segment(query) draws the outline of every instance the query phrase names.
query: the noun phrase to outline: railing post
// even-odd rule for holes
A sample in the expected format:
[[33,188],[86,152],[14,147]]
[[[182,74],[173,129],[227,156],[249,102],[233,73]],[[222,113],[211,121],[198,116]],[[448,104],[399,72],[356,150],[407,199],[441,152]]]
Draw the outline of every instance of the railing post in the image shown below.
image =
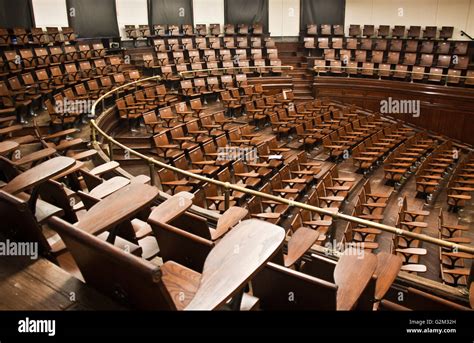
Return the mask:
[[149,164],[150,182],[152,186],[156,186],[156,179],[155,164],[153,162],[149,161],[148,164]]
[[112,161],[114,160],[113,151],[113,143],[114,142],[110,141],[108,143],[109,154],[109,158],[111,162]]
[[90,123],[91,131],[91,143],[94,144],[97,142],[96,137],[96,132],[95,125],[94,127],[95,122],[93,119]]
[[225,210],[228,210],[230,206],[230,194],[229,183],[227,182],[225,183],[224,196],[224,202]]

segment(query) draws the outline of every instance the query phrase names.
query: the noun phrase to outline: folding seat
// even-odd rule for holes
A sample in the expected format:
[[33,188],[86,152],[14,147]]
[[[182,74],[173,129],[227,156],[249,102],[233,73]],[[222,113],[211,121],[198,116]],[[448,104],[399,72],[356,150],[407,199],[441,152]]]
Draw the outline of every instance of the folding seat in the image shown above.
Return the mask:
[[366,62],[367,51],[363,50],[356,50],[355,55],[355,61],[358,62]]
[[454,42],[454,45],[453,54],[459,55],[463,55],[467,54],[468,44],[467,42],[463,42],[457,41],[458,42]]
[[216,37],[210,37],[209,40],[210,49],[215,49],[213,50],[221,49],[221,42],[220,38]]
[[[218,36],[221,34],[221,28],[220,24],[211,24],[209,25],[210,33],[211,35]],[[202,34],[205,35],[207,34]]]
[[35,48],[34,51],[35,53],[36,63],[38,67],[44,67],[49,65],[50,64],[50,60],[48,50],[45,48]]
[[439,68],[433,68],[435,67],[429,69],[428,81],[437,82],[441,82],[441,80],[443,76],[443,69]]
[[431,67],[433,64],[434,55],[432,54],[423,54],[421,55],[420,64],[418,65],[426,67]]
[[[248,41],[247,37],[237,37],[237,47],[241,49],[247,49],[248,47]],[[228,48],[230,47],[225,47]]]
[[420,51],[422,53],[428,54],[432,54],[434,51],[434,42],[432,41],[422,41]]
[[449,68],[451,63],[451,55],[438,55],[438,60],[436,66],[442,68]]
[[[49,42],[49,36],[44,32],[42,28],[31,28],[31,32],[32,40],[33,44],[38,45],[47,45]],[[0,40],[1,42],[1,38]]]
[[26,49],[20,49],[19,51],[21,59],[23,63],[23,69],[28,70],[34,69],[37,65],[37,61],[34,56],[33,51],[30,47]]
[[437,34],[437,27],[435,26],[426,26],[424,30],[423,31],[423,37],[421,38],[434,39],[435,39]]
[[349,36],[353,37],[357,37],[361,36],[361,30],[360,25],[355,25],[351,24],[349,28]]
[[403,64],[406,65],[415,65],[416,63],[416,57],[417,57],[416,53],[405,53],[404,56]]
[[166,131],[153,136],[154,147],[156,150],[156,154],[161,158],[168,162],[179,157],[185,153],[181,150],[178,144],[171,144],[168,139]]
[[387,40],[383,39],[378,39],[374,41],[376,42],[375,43],[374,50],[384,51],[387,50]]
[[[58,65],[63,63],[65,58],[63,50],[58,46],[53,46],[49,48],[49,63],[52,65]],[[45,57],[46,59],[46,56],[43,51],[39,50],[38,49],[39,54],[37,53],[36,52],[36,56],[40,55]]]
[[372,50],[373,42],[373,40],[369,38],[363,38],[365,39],[361,39],[360,44],[360,49],[363,50]]
[[392,76],[392,74],[391,65],[389,64],[384,63],[380,63],[379,65],[378,72],[379,78],[383,76],[384,77],[388,77]]
[[408,38],[412,38],[416,39],[420,38],[421,32],[421,26],[410,26],[409,31],[408,29],[407,36]]
[[454,27],[444,26],[443,26],[440,31],[439,36],[440,39],[444,39],[446,40],[452,38],[454,30]]
[[168,26],[169,34],[172,36],[179,36],[180,34],[180,29],[178,25],[170,25]]
[[372,63],[383,63],[384,53],[383,51],[372,51]]
[[167,34],[167,25],[158,24],[154,24],[156,25],[153,25],[153,34],[157,36],[166,36]]
[[330,36],[332,33],[331,28],[332,30],[332,26],[327,24],[323,24],[321,25],[320,26],[320,33],[321,35],[325,35]]
[[397,65],[395,68],[395,72],[393,73],[393,77],[400,79],[406,80],[407,76],[408,68],[406,65],[397,64]]
[[19,27],[15,28],[13,28],[13,35],[14,35],[16,39],[17,45],[25,45],[29,44],[29,41],[28,34],[25,28]]
[[342,25],[332,25],[333,33],[334,36],[344,36],[344,26]]
[[205,37],[196,37],[195,40],[195,44],[197,49],[200,50],[204,50],[208,48],[207,46],[207,42]]
[[453,55],[452,59],[452,63],[455,69],[461,69],[463,70],[468,69],[469,61],[469,57],[467,56],[458,56],[454,57]]
[[395,25],[392,31],[392,37],[403,38],[405,35],[405,26]]
[[356,38],[347,38],[346,41],[346,49],[352,50],[356,50],[358,47],[358,42]]
[[263,25],[259,23],[254,23],[253,25],[252,23],[252,27],[251,31],[253,35],[262,35],[263,33]]
[[391,39],[390,41],[390,45],[389,50],[392,51],[400,52],[402,49],[402,45],[403,41],[398,39]]
[[75,60],[79,59],[79,54],[75,46],[70,45],[66,45],[65,47],[64,45],[64,54],[66,61],[72,62],[73,61],[77,61]]
[[93,51],[90,47],[89,44],[79,44],[78,47],[79,55],[79,59],[91,59],[93,56]]
[[405,45],[406,43],[405,49],[405,53],[409,52],[412,53],[416,53],[418,50],[419,41],[417,40],[412,40],[408,39],[410,40],[406,40]]
[[367,76],[373,76],[374,74],[374,63],[372,63],[366,62],[362,64],[362,69],[361,74]]
[[363,36],[370,37],[374,36],[375,34],[375,29],[374,25],[364,25],[363,32]]
[[341,38],[333,37],[331,40],[332,48],[335,49],[342,49],[343,47],[343,38]]
[[388,54],[387,63],[390,64],[398,64],[399,62],[400,53],[398,52],[389,52]]
[[319,37],[318,40],[318,48],[321,49],[328,49],[329,47],[329,38],[325,37]]

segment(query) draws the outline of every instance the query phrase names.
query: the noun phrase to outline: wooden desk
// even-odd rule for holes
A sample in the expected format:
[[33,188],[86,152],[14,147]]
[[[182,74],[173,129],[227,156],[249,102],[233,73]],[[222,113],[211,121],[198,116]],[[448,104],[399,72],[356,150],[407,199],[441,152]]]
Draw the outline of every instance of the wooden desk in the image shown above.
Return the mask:
[[[98,199],[102,199],[108,196],[131,183],[129,179],[119,176],[117,176],[103,182],[94,188],[90,191],[89,195]],[[126,201],[126,199],[123,200]]]
[[402,261],[400,257],[386,252],[382,252],[377,254],[377,266],[375,272],[375,274],[377,277],[375,295],[375,300],[381,300],[389,289],[392,284],[396,278],[400,270],[402,265]]
[[364,253],[363,258],[355,255],[341,255],[334,271],[334,277],[335,283],[338,287],[337,294],[337,310],[350,310],[354,308],[359,298],[369,282],[376,269],[377,263],[377,258],[374,254],[368,253]]
[[0,142],[0,154],[1,156],[5,156],[6,155],[12,151],[13,151],[20,145],[16,142],[12,141],[2,141],[4,142]]
[[55,154],[56,150],[53,148],[44,148],[46,149],[39,150],[25,156],[18,160],[14,161],[13,162],[14,165],[19,166],[39,161],[51,156]]
[[60,173],[75,163],[75,160],[71,158],[60,156],[62,157],[57,157],[44,162],[22,173],[9,182],[2,190],[8,193],[13,194],[27,190],[36,186]]
[[181,192],[174,195],[162,203],[153,210],[149,217],[150,222],[151,221],[163,223],[168,223],[181,215],[188,209],[192,206],[193,202],[192,203],[193,196],[191,193],[185,192]]
[[93,206],[75,225],[75,226],[84,231],[97,235],[114,227],[125,220],[129,219],[145,208],[149,207],[154,200],[158,197],[159,192],[157,188],[146,184],[134,183],[123,188]]
[[282,228],[259,220],[250,219],[242,222],[224,236],[210,252],[205,262],[199,288],[194,297],[185,310],[208,310],[217,309],[233,296],[239,292],[276,252],[283,244],[285,232]]

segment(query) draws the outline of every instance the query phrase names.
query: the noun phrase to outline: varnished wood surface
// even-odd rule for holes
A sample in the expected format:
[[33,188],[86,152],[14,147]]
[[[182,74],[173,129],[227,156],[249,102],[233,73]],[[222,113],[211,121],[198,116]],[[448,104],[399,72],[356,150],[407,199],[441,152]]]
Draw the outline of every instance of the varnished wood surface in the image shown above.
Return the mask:
[[226,233],[228,230],[246,217],[248,213],[248,210],[240,207],[231,207],[221,215],[217,223],[216,229],[211,232],[211,236],[212,240],[216,240]]
[[112,228],[123,221],[131,218],[137,213],[145,208],[149,207],[153,201],[158,197],[158,189],[149,185],[134,183],[123,188],[106,198],[102,200],[87,211],[75,225],[81,229],[92,234],[97,235]]
[[290,267],[301,258],[304,253],[310,249],[317,240],[320,234],[319,232],[313,229],[305,227],[299,227],[292,235],[288,243],[288,252],[284,259],[284,263],[285,267]]
[[162,280],[165,287],[178,310],[183,310],[190,302],[193,298],[199,286],[201,274],[172,261],[167,261],[161,266]]
[[192,194],[185,192],[181,192],[176,194],[162,203],[153,210],[149,217],[149,220],[152,221],[164,223],[167,223],[178,217],[184,213],[188,209],[192,206]]
[[74,159],[66,157],[55,157],[36,166],[24,172],[16,177],[5,186],[2,190],[8,193],[13,194],[32,188],[67,169],[75,163]]
[[375,274],[377,277],[375,294],[375,298],[378,300],[382,299],[385,294],[389,289],[392,284],[398,275],[399,272],[402,265],[402,261],[400,257],[386,252],[382,252],[377,255],[377,266],[375,272]]
[[251,219],[242,222],[224,236],[210,252],[205,262],[199,288],[193,299],[186,308],[186,310],[210,310],[215,309],[222,305],[242,288],[264,265],[282,245],[285,235],[284,230],[277,226],[261,221]]
[[474,310],[474,281],[472,282],[471,282],[469,294],[470,305]]
[[4,257],[0,258],[0,310],[22,310],[26,311],[37,310],[117,310],[123,309],[117,304],[97,292],[46,259],[32,260],[28,257]]
[[102,199],[124,187],[130,183],[129,179],[119,176],[107,180],[102,183],[90,191],[89,195],[98,199]]
[[19,145],[17,142],[11,141],[3,141],[1,142],[0,143],[0,155],[5,155],[12,151],[16,149]]
[[54,148],[47,148],[45,149],[39,150],[22,157],[22,158],[13,162],[15,165],[20,166],[34,162],[39,161],[51,156],[57,152]]
[[368,284],[376,269],[377,263],[377,258],[374,254],[368,253],[364,253],[363,257],[353,255],[343,254],[339,260],[334,271],[334,277],[335,283],[338,287],[337,294],[337,310],[349,310],[353,309],[362,293]]

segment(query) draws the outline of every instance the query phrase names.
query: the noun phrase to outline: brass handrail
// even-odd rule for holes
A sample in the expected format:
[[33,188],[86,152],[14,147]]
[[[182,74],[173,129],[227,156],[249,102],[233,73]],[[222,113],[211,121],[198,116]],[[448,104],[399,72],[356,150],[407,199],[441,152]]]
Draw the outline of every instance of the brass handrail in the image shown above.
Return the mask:
[[247,69],[251,70],[256,69],[254,70],[267,69],[276,69],[289,70],[293,70],[293,66],[235,66],[237,67],[218,68],[202,69],[196,70],[192,70],[180,72],[178,74],[182,79],[184,74],[195,74],[201,72],[221,71],[232,70],[236,70]]
[[[117,141],[102,130],[94,120],[90,120],[92,144],[95,146],[97,142],[97,132],[110,143],[109,150],[114,145],[147,162],[150,168],[152,185],[156,185],[155,180],[155,166],[167,169],[188,177],[213,184],[223,188],[225,192],[225,203],[227,208],[229,201],[229,191],[233,190],[271,200],[299,208],[330,216],[336,219],[340,219],[375,228],[398,235],[405,236],[448,248],[458,251],[474,254],[474,247],[465,246],[432,237],[424,234],[420,234],[383,224],[374,222],[338,212],[332,212],[326,209],[284,198],[242,187],[228,182],[224,182],[209,178],[180,169],[152,158],[132,149]],[[161,79],[158,75],[120,86],[106,93],[96,100],[92,106],[91,113],[94,118],[95,116],[96,106],[108,96],[120,89],[128,87],[133,84],[135,84],[152,79]]]

